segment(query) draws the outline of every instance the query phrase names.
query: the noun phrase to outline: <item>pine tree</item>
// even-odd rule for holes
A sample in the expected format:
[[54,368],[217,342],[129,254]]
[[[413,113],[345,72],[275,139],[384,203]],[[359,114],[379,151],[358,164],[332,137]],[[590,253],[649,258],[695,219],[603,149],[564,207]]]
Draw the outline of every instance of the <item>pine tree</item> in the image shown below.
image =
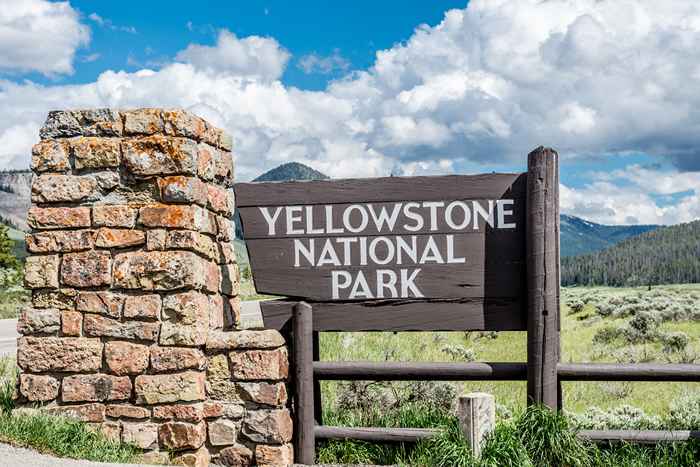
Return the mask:
[[0,224],[0,268],[9,268],[14,269],[19,266],[19,262],[14,253],[14,242],[8,235],[9,228],[5,225]]

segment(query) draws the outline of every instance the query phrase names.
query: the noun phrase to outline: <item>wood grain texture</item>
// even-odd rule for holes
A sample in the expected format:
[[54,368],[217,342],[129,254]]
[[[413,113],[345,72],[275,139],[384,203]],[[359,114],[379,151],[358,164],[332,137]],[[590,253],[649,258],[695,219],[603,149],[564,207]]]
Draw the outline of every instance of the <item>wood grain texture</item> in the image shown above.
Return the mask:
[[527,377],[527,371],[525,363],[480,363],[408,362],[314,362],[314,374],[318,379],[329,380],[404,381],[418,381],[422,380],[439,381],[525,381]]
[[314,428],[317,439],[348,439],[375,442],[391,443],[395,442],[400,443],[413,443],[436,436],[440,433],[440,430],[434,429],[402,428],[357,428],[324,426],[318,426]]
[[350,179],[313,181],[236,183],[234,187],[237,207],[312,204],[329,204],[357,202],[429,201],[451,199],[495,199],[524,197],[526,182],[524,174],[485,174],[478,175],[425,176],[417,177],[389,177],[366,179]]
[[312,309],[307,303],[299,302],[293,308],[293,357],[295,392],[295,427],[294,431],[295,439],[295,456],[297,461],[303,464],[313,464],[315,460],[314,409],[313,358]]
[[677,430],[673,431],[643,430],[582,430],[576,434],[581,439],[600,443],[621,442],[643,444],[655,444],[663,442],[679,442],[700,439],[700,431]]
[[557,367],[557,372],[560,380],[565,381],[634,381],[677,382],[700,382],[700,365],[694,364],[611,364],[576,363],[564,364],[560,363]]
[[[526,313],[521,301],[514,299],[459,299],[455,300],[379,300],[359,302],[310,302],[313,307],[313,327],[315,331],[411,331],[522,330],[526,328]],[[280,300],[260,301],[265,328],[282,329],[288,325],[292,315],[292,308],[297,301]]]

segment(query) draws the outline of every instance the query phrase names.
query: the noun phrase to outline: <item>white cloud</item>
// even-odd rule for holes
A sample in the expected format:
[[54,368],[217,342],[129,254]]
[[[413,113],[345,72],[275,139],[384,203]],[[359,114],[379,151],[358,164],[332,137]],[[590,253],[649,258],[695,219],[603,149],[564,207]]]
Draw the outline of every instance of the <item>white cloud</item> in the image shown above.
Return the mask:
[[328,74],[338,71],[339,72],[347,72],[350,67],[350,62],[341,55],[339,50],[335,49],[331,55],[326,56],[322,56],[315,53],[308,54],[303,56],[298,60],[297,65],[304,73],[309,74],[315,73]]
[[132,26],[125,26],[115,25],[109,18],[104,18],[96,13],[92,12],[94,13],[89,14],[88,18],[100,26],[108,29],[113,31],[117,31],[124,32],[132,34],[137,34],[136,28]]
[[73,73],[73,63],[77,49],[88,44],[90,37],[90,28],[80,23],[79,13],[66,2],[56,3],[43,0],[0,0],[0,72],[18,73],[35,71],[45,75],[68,74]]
[[216,46],[211,46],[192,44],[177,54],[176,60],[194,65],[198,68],[257,79],[275,80],[280,78],[283,72],[290,55],[275,39],[264,37],[250,36],[239,40],[231,31],[223,30],[219,32]]

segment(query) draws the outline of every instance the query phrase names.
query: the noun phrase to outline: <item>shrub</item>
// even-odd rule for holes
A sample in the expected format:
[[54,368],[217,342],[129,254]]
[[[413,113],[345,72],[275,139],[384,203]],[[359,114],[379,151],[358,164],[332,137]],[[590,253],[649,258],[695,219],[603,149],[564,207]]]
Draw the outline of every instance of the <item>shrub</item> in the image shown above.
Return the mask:
[[663,334],[661,337],[661,341],[663,345],[663,351],[666,353],[679,353],[685,351],[689,343],[689,338],[687,334],[683,332],[673,332],[671,333]]

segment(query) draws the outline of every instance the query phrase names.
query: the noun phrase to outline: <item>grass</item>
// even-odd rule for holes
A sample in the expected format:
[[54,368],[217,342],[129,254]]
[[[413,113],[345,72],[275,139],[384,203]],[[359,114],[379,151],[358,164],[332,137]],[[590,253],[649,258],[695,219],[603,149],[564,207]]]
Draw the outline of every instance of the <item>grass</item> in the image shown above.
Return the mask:
[[9,358],[2,358],[0,362],[0,442],[8,443],[17,446],[31,448],[43,453],[64,458],[82,459],[100,462],[123,463],[138,462],[140,452],[136,447],[111,441],[86,424],[68,418],[52,416],[38,412],[19,415],[12,415],[13,402],[12,397],[15,388],[16,374],[15,361]]

